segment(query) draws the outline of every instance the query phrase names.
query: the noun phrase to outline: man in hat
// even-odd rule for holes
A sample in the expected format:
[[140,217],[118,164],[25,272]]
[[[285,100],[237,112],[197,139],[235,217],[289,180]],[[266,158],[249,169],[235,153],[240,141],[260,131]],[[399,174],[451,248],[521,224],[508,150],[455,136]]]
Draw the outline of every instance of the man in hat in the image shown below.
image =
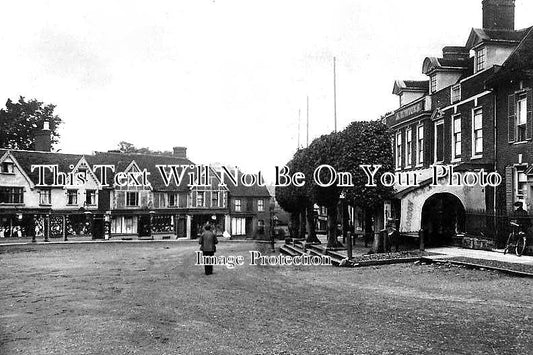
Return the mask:
[[516,223],[520,226],[520,230],[525,233],[527,234],[529,229],[531,226],[531,222],[530,217],[527,211],[524,210],[522,202],[515,202],[514,205],[517,208],[514,212],[514,216],[516,220]]
[[396,226],[396,222],[394,219],[390,218],[387,221],[387,234],[386,251],[390,253],[392,245],[396,246],[395,247],[395,251],[397,252],[399,251],[400,239],[400,233],[397,231]]
[[[219,242],[216,236],[211,230],[211,226],[209,223],[204,226],[204,231],[199,238],[200,249],[204,256],[213,256],[216,251],[216,247],[215,245]],[[213,267],[211,263],[206,263],[205,268],[205,274],[208,275],[212,274],[213,270]]]

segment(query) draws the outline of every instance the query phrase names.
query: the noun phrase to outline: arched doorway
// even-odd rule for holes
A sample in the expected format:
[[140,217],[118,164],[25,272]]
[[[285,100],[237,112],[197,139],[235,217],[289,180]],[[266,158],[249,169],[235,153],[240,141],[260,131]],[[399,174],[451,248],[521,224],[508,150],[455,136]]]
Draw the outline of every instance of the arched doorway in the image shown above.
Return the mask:
[[428,198],[424,204],[422,211],[422,228],[424,232],[426,246],[434,246],[451,245],[453,236],[465,230],[465,210],[463,205],[457,197],[448,193],[439,193]]

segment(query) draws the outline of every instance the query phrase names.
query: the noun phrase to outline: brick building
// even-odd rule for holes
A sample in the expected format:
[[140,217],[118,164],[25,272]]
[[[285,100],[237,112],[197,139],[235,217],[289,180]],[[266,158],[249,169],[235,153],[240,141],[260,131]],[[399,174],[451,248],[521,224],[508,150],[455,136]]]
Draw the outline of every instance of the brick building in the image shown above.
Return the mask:
[[[464,46],[445,46],[441,57],[426,57],[422,64],[422,73],[428,77],[425,81],[399,80],[394,83],[393,93],[399,96],[400,107],[382,119],[393,131],[393,144],[397,172],[417,172],[420,186],[396,186],[396,199],[391,214],[398,219],[401,233],[416,235],[422,229],[430,245],[452,243],[454,236],[463,232],[484,233],[501,240],[505,227],[500,218],[512,212],[513,203],[519,200],[531,211],[529,199],[533,194],[529,182],[531,161],[533,126],[531,120],[531,56],[533,28],[516,30],[514,26],[515,0],[483,0],[483,28],[472,29]],[[461,180],[473,173],[497,171],[504,179],[498,187],[439,184],[435,187],[431,179],[435,167],[452,166]]]
[[[110,152],[99,152],[89,155],[62,154],[43,151],[0,150],[0,237],[31,236],[57,238],[84,235],[90,235],[94,238],[110,237],[163,239],[178,238],[195,238],[207,221],[214,224],[219,235],[225,232],[236,238],[251,238],[268,239],[270,225],[268,208],[270,196],[266,188],[256,185],[248,187],[233,183],[227,178],[225,187],[220,185],[220,173],[209,167],[209,182],[200,186],[188,187],[189,179],[184,179],[179,183],[166,184],[157,166],[195,166],[186,156],[184,148],[176,148],[173,155],[126,154]],[[65,174],[54,181],[53,172],[48,169],[40,174],[32,165],[57,165],[57,171]],[[148,184],[123,184],[120,179],[115,179],[118,172],[123,173],[123,180],[131,178],[141,181],[144,172],[148,173]],[[100,170],[94,168],[99,165],[113,165],[115,173],[109,171],[104,180]],[[50,144],[43,140],[43,145],[36,145],[43,150],[50,150]]]

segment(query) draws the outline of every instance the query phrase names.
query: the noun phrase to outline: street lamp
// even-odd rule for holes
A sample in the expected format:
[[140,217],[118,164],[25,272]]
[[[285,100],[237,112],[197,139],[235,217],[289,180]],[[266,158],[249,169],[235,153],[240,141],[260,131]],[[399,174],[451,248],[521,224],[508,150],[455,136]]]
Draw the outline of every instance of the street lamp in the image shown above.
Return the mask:
[[342,212],[341,219],[342,217],[342,228],[343,240],[344,242],[344,237],[346,237],[347,249],[347,256],[348,260],[352,259],[353,255],[352,246],[352,236],[350,231],[347,231],[346,220],[347,219],[346,212],[347,207],[346,204],[346,199],[345,192],[343,191],[340,196],[340,197]]

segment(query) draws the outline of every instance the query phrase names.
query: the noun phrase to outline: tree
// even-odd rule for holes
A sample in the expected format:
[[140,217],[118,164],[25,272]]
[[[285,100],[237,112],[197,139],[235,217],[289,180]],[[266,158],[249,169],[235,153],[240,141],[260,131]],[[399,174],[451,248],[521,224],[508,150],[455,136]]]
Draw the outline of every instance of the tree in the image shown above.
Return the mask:
[[35,99],[27,101],[24,97],[20,96],[17,102],[8,99],[4,108],[0,110],[0,147],[10,149],[35,150],[35,139],[36,133],[43,129],[44,122],[48,120],[51,133],[51,140],[52,144],[58,143],[60,136],[58,132],[58,128],[63,121],[53,112],[56,106],[52,104],[45,104]]
[[[300,223],[301,225],[301,213],[305,208],[305,202],[307,197],[304,190],[291,184],[287,186],[275,186],[275,192],[276,200],[282,209],[289,213],[291,218],[290,233],[292,237],[299,237],[301,233]],[[292,158],[286,165],[289,168],[291,172],[294,171],[294,162]]]
[[337,181],[326,187],[320,185],[318,182],[327,183],[332,176],[330,169],[321,169],[317,176],[314,175],[315,170],[319,168],[323,165],[328,165],[339,172],[339,156],[342,151],[342,142],[340,133],[330,133],[332,134],[322,136],[314,140],[309,147],[307,162],[304,173],[307,177],[309,196],[311,200],[319,205],[327,207],[327,229],[328,247],[335,247],[339,246],[337,239],[337,207],[342,189],[338,187]]
[[366,218],[365,225],[370,228],[372,221],[372,216],[382,205],[383,201],[392,197],[393,189],[378,183],[374,187],[366,186],[369,180],[360,165],[382,165],[376,174],[376,181],[380,181],[382,174],[386,172],[393,172],[394,167],[390,133],[385,125],[378,121],[356,121],[351,123],[348,127],[341,132],[342,148],[342,154],[339,155],[339,167],[341,171],[350,173],[353,179],[354,188],[347,188],[344,190],[346,198],[352,205],[362,207],[365,211]]
[[122,153],[132,153],[145,154],[166,155],[172,155],[172,152],[168,151],[156,151],[151,149],[147,147],[142,148],[138,148],[133,144],[125,141],[121,141],[118,145],[118,150]]

